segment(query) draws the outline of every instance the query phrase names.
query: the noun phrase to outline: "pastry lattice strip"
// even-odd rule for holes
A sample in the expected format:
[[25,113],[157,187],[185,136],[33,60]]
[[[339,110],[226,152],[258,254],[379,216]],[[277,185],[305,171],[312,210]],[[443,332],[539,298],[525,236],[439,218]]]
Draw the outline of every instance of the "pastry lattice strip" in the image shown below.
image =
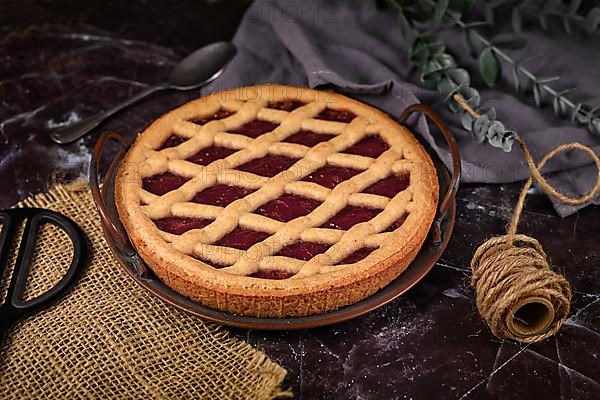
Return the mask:
[[[162,196],[157,196],[141,190],[144,210],[150,218],[155,219],[171,215],[214,218],[214,222],[202,229],[194,229],[179,236],[161,232],[175,248],[188,254],[198,254],[220,264],[234,264],[222,270],[247,276],[259,269],[281,269],[282,264],[300,277],[330,270],[334,264],[362,246],[378,247],[388,234],[379,233],[407,210],[410,199],[410,187],[390,200],[386,197],[360,193],[364,188],[394,172],[411,168],[393,148],[402,147],[393,145],[377,159],[340,153],[370,133],[379,133],[379,129],[360,116],[349,124],[336,122],[328,123],[325,130],[316,128],[325,121],[314,124],[312,118],[326,107],[322,103],[309,103],[291,112],[264,109],[264,102],[222,105],[229,109],[237,108],[237,113],[227,118],[199,126],[185,120],[176,125],[175,133],[190,139],[178,146],[156,152],[152,151],[148,159],[150,168],[140,172],[143,177],[167,171],[194,177],[181,187]],[[250,211],[285,192],[314,198],[324,202],[307,215],[285,223],[254,214]],[[189,199],[196,193],[217,183],[234,184],[259,190],[222,208],[190,203]],[[348,204],[384,208],[382,212],[368,222],[357,224],[348,231],[339,230],[332,236],[330,230],[316,227],[333,216]],[[301,158],[294,166],[271,179],[232,169],[250,160],[268,154],[281,154]],[[361,167],[366,170],[331,190],[312,183],[298,180],[328,163],[341,166]],[[238,226],[275,234],[244,251],[211,244]],[[273,256],[283,245],[299,239],[334,244],[326,251],[307,262],[282,256]],[[240,150],[227,157],[205,166],[194,164],[184,159],[210,145],[221,145]],[[319,130],[338,135],[330,141],[311,147],[281,141],[301,129]],[[225,132],[258,118],[280,123],[277,128],[254,139]],[[352,245],[345,240],[351,230]],[[231,178],[240,179],[232,183]],[[333,243],[331,236],[338,239]]]

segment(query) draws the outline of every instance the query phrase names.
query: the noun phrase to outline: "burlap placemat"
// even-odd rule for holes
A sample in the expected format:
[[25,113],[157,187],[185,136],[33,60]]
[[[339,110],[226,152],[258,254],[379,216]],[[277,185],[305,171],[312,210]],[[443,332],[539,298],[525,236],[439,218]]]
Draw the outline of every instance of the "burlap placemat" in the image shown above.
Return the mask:
[[[229,399],[234,398],[270,399],[285,394],[279,389],[287,371],[247,343],[233,338],[217,326],[169,307],[138,286],[120,267],[103,239],[99,219],[89,191],[84,185],[68,186],[58,185],[49,191],[26,199],[19,206],[42,207],[58,211],[70,217],[79,224],[89,237],[91,254],[90,261],[81,278],[70,293],[50,308],[17,324],[10,333],[4,346],[0,351],[0,399],[59,398]],[[25,297],[32,297],[52,286],[66,269],[72,249],[65,234],[48,224],[42,231]],[[3,299],[8,277],[5,273],[0,294]]]

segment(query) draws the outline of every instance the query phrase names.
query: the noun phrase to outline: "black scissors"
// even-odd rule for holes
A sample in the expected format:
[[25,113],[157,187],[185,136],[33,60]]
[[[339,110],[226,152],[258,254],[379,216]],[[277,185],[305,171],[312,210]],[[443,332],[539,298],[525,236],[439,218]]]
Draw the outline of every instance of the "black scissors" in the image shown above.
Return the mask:
[[[0,306],[0,347],[9,329],[18,319],[30,314],[34,313],[47,306],[70,288],[82,271],[87,258],[87,242],[85,234],[75,222],[63,215],[53,211],[37,208],[21,208],[0,211],[0,223],[2,227],[0,234],[0,279],[7,267],[11,245],[19,227],[25,222],[23,233],[20,239],[18,252],[13,272],[4,301]],[[50,223],[63,230],[69,237],[73,245],[73,255],[70,266],[65,274],[57,284],[38,297],[25,301],[23,298],[30,266],[34,253],[36,242],[42,223]]]

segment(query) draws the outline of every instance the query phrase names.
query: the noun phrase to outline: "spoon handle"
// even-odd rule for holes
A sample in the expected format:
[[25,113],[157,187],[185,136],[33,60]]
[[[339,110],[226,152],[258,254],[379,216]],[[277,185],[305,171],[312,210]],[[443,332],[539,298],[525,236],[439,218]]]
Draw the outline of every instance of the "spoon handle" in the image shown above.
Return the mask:
[[131,105],[145,97],[157,91],[166,89],[169,87],[164,84],[160,84],[148,88],[136,94],[130,98],[122,102],[102,113],[86,118],[75,123],[58,129],[52,132],[50,136],[53,141],[59,144],[68,144],[82,137],[96,127],[107,118],[119,111]]

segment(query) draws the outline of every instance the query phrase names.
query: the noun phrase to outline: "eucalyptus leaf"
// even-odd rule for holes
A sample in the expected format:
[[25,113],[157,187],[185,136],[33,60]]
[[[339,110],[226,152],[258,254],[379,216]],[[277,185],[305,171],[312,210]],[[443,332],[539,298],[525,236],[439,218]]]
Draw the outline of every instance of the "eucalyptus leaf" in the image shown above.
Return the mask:
[[493,108],[492,108],[485,110],[484,113],[490,120],[495,120],[497,117],[496,110]]
[[434,59],[438,62],[439,62],[443,69],[446,69],[451,68],[456,66],[456,63],[454,59],[451,55],[443,53],[444,54],[437,54],[432,58]]
[[488,2],[493,9],[497,8],[503,5],[503,4],[507,4],[512,2],[515,0],[489,0]]
[[562,1],[560,0],[545,0],[542,5],[544,10],[549,11],[557,11],[558,7],[562,4]]
[[503,133],[502,144],[502,148],[505,152],[509,152],[512,150],[512,146],[516,137],[516,133],[513,131],[507,130]]
[[575,115],[575,121],[580,124],[586,124],[589,122],[592,117],[589,113],[590,107],[590,106],[582,104],[580,109],[579,110]]
[[421,63],[425,62],[430,59],[432,53],[429,48],[427,44],[422,43],[418,43],[414,46],[414,50],[412,53],[410,59],[417,63]]
[[542,103],[542,96],[540,84],[538,82],[534,82],[533,87],[533,93],[534,99],[536,106],[540,107]]
[[500,65],[498,60],[492,48],[487,47],[480,55],[479,62],[480,72],[484,80],[488,86],[493,87],[499,79],[500,73]]
[[450,98],[448,102],[448,107],[452,112],[456,114],[460,114],[464,111],[460,105],[452,98]]
[[560,116],[565,114],[567,110],[567,107],[562,96],[558,95],[560,96],[556,96],[553,100],[553,107],[555,114]]
[[443,42],[430,35],[420,35],[414,39],[409,49],[409,58],[417,63],[425,61],[429,59],[433,54],[437,54],[445,52],[445,47]]
[[511,20],[513,29],[515,32],[520,33],[522,30],[522,15],[520,7],[513,7],[512,12]]
[[473,120],[472,126],[471,130],[474,138],[477,143],[482,143],[485,141],[488,130],[492,122],[487,114],[483,114]]
[[440,40],[435,39],[433,40],[426,40],[426,44],[425,45],[431,54],[439,54],[444,52],[445,51],[445,47],[444,42]]
[[526,43],[525,39],[511,33],[504,33],[496,36],[491,39],[491,44],[495,46],[500,48],[513,49],[520,49],[525,47]]
[[450,27],[455,25],[461,18],[461,13],[454,10],[448,9],[444,15],[443,15],[441,23],[443,26],[447,26]]
[[525,64],[535,60],[543,57],[543,55],[539,54],[532,56],[526,58],[519,61],[517,62],[520,64]]
[[435,3],[433,19],[434,24],[437,26],[441,25],[442,19],[448,8],[449,2],[449,0],[437,0]]
[[468,131],[470,131],[472,130],[473,118],[466,112],[464,112],[461,117],[461,124],[464,129]]
[[578,87],[576,86],[566,89],[563,90],[557,93],[558,96],[563,96],[573,91]]
[[441,78],[437,85],[437,90],[442,96],[444,101],[448,101],[448,100],[456,91],[460,89],[461,85],[456,84],[447,78]]
[[446,75],[454,82],[457,84],[467,85],[466,86],[470,85],[470,76],[468,72],[464,69],[460,68],[456,68],[446,71]]
[[548,29],[546,17],[543,15],[539,15],[538,18],[540,25],[541,26],[543,30],[547,31]]
[[486,21],[476,21],[478,22],[474,22],[464,23],[464,29],[468,29],[480,27],[485,26],[489,26],[490,24]]
[[571,1],[567,7],[565,14],[570,16],[575,15],[581,4],[581,0],[571,0]]
[[514,86],[517,93],[520,91],[520,78],[519,73],[520,75],[520,69],[519,64],[518,62],[514,64],[512,69],[513,81]]
[[464,32],[464,38],[465,46],[469,51],[469,52],[472,57],[476,57],[479,52],[482,43],[478,39],[476,31],[473,29],[466,29]]
[[555,81],[559,80],[561,78],[558,76],[553,76],[555,77],[539,78],[535,81],[540,84],[546,84]]
[[427,49],[425,45],[418,39],[416,39],[409,48],[409,50],[408,55],[410,60],[414,61],[425,60],[427,59],[427,54],[426,56]]
[[422,79],[428,75],[432,73],[437,72],[444,69],[444,66],[438,61],[434,59],[430,59],[429,61],[425,62],[421,68],[422,75]]
[[575,122],[575,120],[583,104],[579,103],[577,104],[576,104],[574,109],[572,110],[570,118],[571,122]]
[[435,5],[435,1],[423,0],[418,0],[418,2],[423,10],[424,12],[428,13],[430,17],[433,13]]
[[592,118],[589,123],[588,125],[588,129],[592,132],[598,135],[600,135],[600,119],[596,118]]
[[481,99],[479,92],[475,89],[471,87],[468,87],[461,89],[461,93],[465,98],[470,106],[475,109],[478,109],[480,105]]
[[425,77],[421,77],[423,85],[428,89],[432,90],[436,90],[438,80],[441,78],[439,78],[440,74],[438,73],[433,73],[431,74],[430,74]]
[[407,33],[411,30],[411,26],[410,23],[404,14],[404,13],[400,12],[398,15],[401,34],[406,40],[409,35],[409,33]]
[[595,7],[589,11],[584,20],[584,25],[583,23],[584,28],[587,33],[592,33],[597,29],[599,24],[600,24],[600,8]]
[[485,8],[485,19],[490,25],[494,25],[495,16],[494,15],[494,8],[488,4],[487,4]]
[[497,144],[496,148],[502,146],[502,137],[505,130],[504,126],[501,122],[496,120],[491,123],[488,128],[487,135],[488,141],[493,144],[493,143]]
[[563,17],[562,19],[563,27],[565,31],[568,35],[571,35],[572,33],[571,24],[568,18],[567,17]]
[[595,117],[591,119],[590,120],[588,124],[588,129],[592,132],[597,135],[600,135],[600,119]]
[[430,18],[430,13],[423,10],[419,8],[414,8],[406,7],[406,15],[412,20],[424,23],[425,22],[427,22]]

